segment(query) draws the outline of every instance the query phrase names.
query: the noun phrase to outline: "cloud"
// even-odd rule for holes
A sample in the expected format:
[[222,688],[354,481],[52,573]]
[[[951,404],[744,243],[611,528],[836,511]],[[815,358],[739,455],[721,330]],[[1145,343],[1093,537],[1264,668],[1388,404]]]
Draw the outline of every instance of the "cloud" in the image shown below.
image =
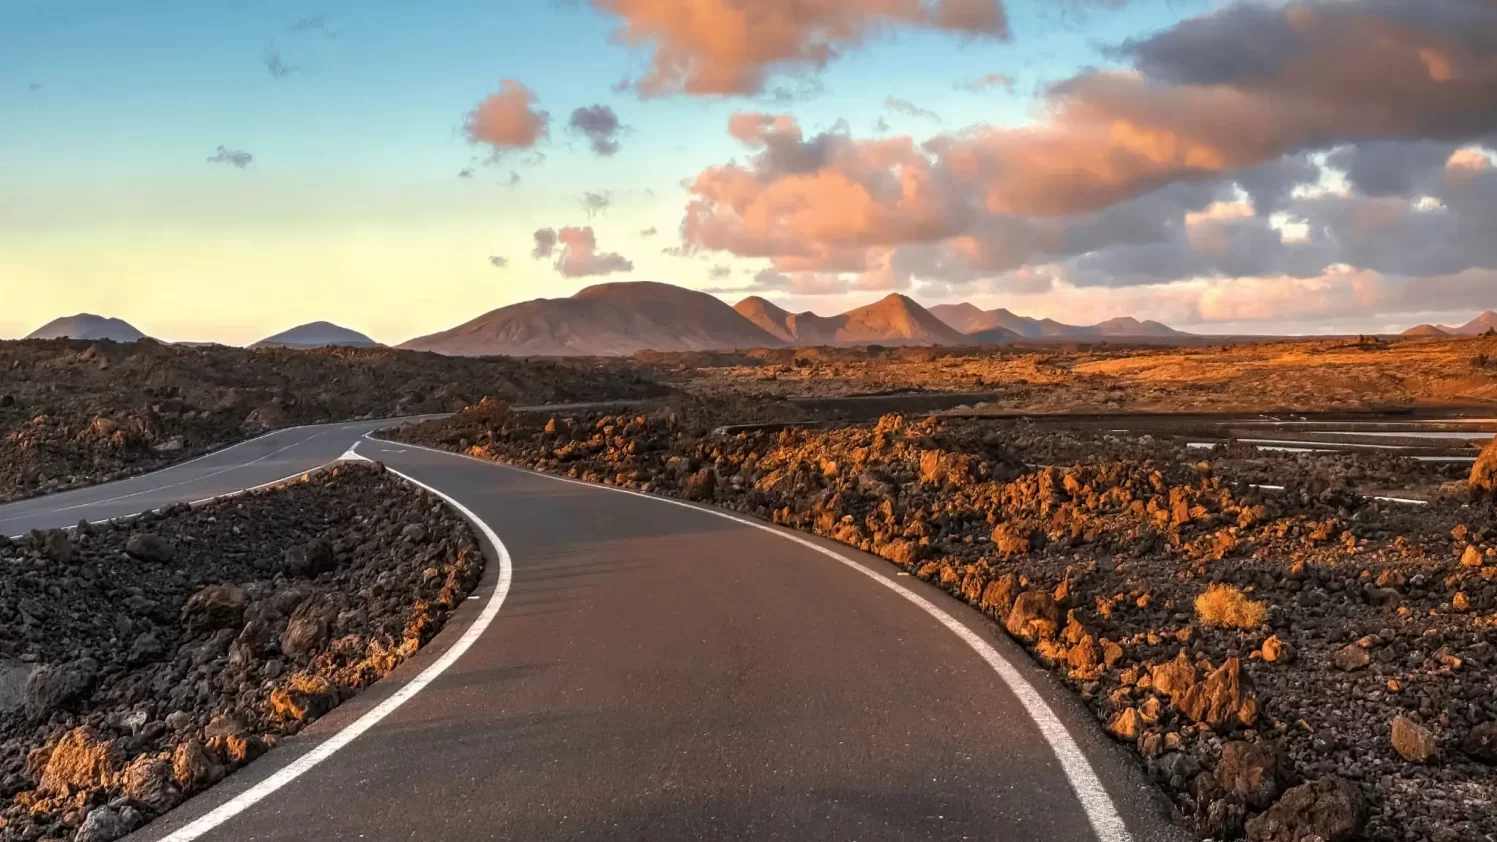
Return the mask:
[[261,59],[271,76],[277,79],[285,78],[301,70],[300,68],[286,63],[279,52],[274,50],[268,50]]
[[466,167],[459,171],[458,176],[459,178],[470,179],[474,177],[476,171],[471,167]]
[[709,278],[716,280],[720,280],[730,277],[732,273],[731,267],[724,265],[714,265],[709,271]]
[[531,252],[531,256],[536,259],[542,259],[551,257],[558,242],[556,233],[554,229],[539,229],[533,234],[535,245]]
[[601,156],[611,156],[619,151],[618,137],[622,128],[617,116],[611,107],[603,104],[574,109],[570,117],[568,123],[570,129],[587,137],[594,152]]
[[247,152],[228,149],[220,144],[217,148],[215,155],[206,159],[210,163],[216,163],[230,165],[240,169],[246,169],[253,161],[253,155]]
[[[1032,286],[1060,279],[1077,288],[1137,286],[1241,277],[1316,278],[1339,264],[1408,282],[1497,267],[1497,239],[1483,234],[1497,210],[1497,189],[1488,152],[1471,151],[1497,140],[1497,110],[1479,105],[1497,98],[1497,3],[1308,0],[1287,5],[1247,4],[1209,14],[1117,51],[1139,66],[1131,71],[1088,71],[1050,88],[1046,121],[1021,128],[972,127],[919,142],[909,137],[854,138],[842,125],[809,140],[791,115],[735,113],[728,131],[754,153],[746,162],[709,167],[693,178],[682,227],[685,251],[767,259],[777,274],[832,275],[867,288],[901,288],[916,281],[956,292],[998,277]],[[803,282],[805,288],[837,288],[823,277]],[[1221,68],[1209,61],[1220,50],[1226,57]]]
[[509,264],[509,258],[502,256],[490,256],[489,261],[491,265],[497,268],[506,268]]
[[594,6],[622,18],[616,36],[627,44],[651,49],[650,69],[635,84],[643,95],[679,93],[715,95],[761,93],[768,77],[776,73],[812,74],[873,35],[899,28],[916,28],[949,32],[974,37],[1005,39],[1008,35],[1007,18],[1000,0],[816,0],[755,0],[751,5],[738,0],[592,0]]
[[920,107],[907,100],[889,96],[885,100],[885,107],[892,111],[914,117],[926,119],[936,122],[941,122],[940,116],[934,112]]
[[613,204],[612,191],[603,191],[601,192],[585,192],[580,202],[585,212],[590,219],[595,218],[598,214],[603,213]]
[[319,33],[328,38],[336,38],[338,33],[328,28],[325,15],[318,15],[301,18],[289,25],[286,30],[289,34],[298,34]]
[[533,146],[548,135],[549,116],[548,112],[534,108],[535,96],[525,85],[513,79],[505,79],[501,84],[500,91],[485,98],[468,117],[464,127],[465,133],[471,143],[484,143],[493,147],[497,153]]
[[640,230],[639,235],[643,238],[655,237],[658,233],[658,229],[654,226],[653,226]]
[[1016,89],[1016,79],[1010,75],[999,73],[990,73],[978,78],[957,84],[956,89],[974,93],[978,93],[1001,87],[1010,93],[1014,93]]
[[28,87],[31,92],[38,92],[42,90],[44,86],[43,83],[37,82],[31,82]]

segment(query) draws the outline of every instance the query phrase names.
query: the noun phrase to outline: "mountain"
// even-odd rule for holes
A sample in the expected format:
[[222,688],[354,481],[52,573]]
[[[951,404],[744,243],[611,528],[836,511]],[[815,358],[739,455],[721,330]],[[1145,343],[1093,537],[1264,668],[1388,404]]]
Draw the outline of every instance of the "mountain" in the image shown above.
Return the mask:
[[903,295],[892,294],[878,302],[834,316],[823,317],[812,313],[793,314],[756,295],[741,301],[734,309],[745,318],[783,342],[795,345],[851,345],[856,344],[957,345],[971,344],[971,340],[945,323],[913,300]]
[[411,340],[399,347],[462,356],[505,355],[525,356],[628,355],[641,350],[682,351],[782,346],[785,342],[736,313],[730,306],[707,294],[662,283],[634,282],[595,285],[565,299],[539,299],[498,309],[451,330]]
[[1016,315],[1005,308],[986,311],[966,302],[958,304],[930,307],[930,312],[952,327],[964,333],[973,334],[1000,329],[1028,338],[1091,337],[1174,337],[1189,335],[1154,321],[1141,321],[1131,318],[1115,318],[1092,326],[1078,326],[1066,324],[1050,319],[1035,319]]
[[1450,334],[1445,330],[1432,324],[1422,324],[1404,331],[1401,335],[1405,337],[1448,337]]
[[1459,327],[1439,326],[1447,334],[1466,336],[1475,336],[1484,334],[1490,330],[1497,330],[1497,312],[1486,311],[1468,323]]
[[47,339],[68,338],[84,340],[109,340],[119,342],[133,342],[145,338],[144,334],[128,323],[120,319],[103,317],[91,314],[79,314],[72,317],[59,318],[52,321],[28,335],[26,339]]
[[250,348],[275,347],[302,348],[314,348],[330,346],[365,347],[375,347],[379,344],[364,334],[324,321],[319,321],[297,327],[264,339],[251,345]]
[[1023,341],[1027,337],[1003,327],[995,327],[990,329],[975,331],[965,335],[970,343],[986,345],[991,344],[1003,344],[1018,341]]

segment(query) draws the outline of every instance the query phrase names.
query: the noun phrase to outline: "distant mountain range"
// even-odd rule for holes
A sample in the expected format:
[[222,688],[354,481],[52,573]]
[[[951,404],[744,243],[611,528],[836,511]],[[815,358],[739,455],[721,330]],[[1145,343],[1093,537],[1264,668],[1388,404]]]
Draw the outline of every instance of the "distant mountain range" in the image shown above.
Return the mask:
[[810,312],[793,314],[758,296],[745,299],[735,306],[734,310],[784,343],[794,345],[886,344],[933,345],[954,345],[971,344],[971,340],[938,318],[931,312],[906,296],[893,294],[873,304],[827,318]]
[[110,340],[118,342],[133,342],[145,338],[144,334],[128,323],[120,319],[103,317],[87,313],[53,320],[25,337],[29,339],[50,339],[69,338],[81,340]]
[[595,355],[604,356],[629,355],[642,350],[684,351],[783,346],[784,342],[738,314],[731,307],[711,295],[662,283],[639,282],[603,284],[589,287],[568,298],[534,300],[501,308],[450,330],[405,342],[401,348],[467,356],[494,355],[539,356]]
[[906,296],[894,293],[875,303],[833,316],[789,312],[759,296],[748,297],[732,308],[710,295],[661,282],[603,283],[563,299],[539,299],[495,310],[454,329],[408,341],[402,348],[460,355],[562,356],[569,355],[625,356],[642,350],[687,351],[826,345],[968,345],[1042,339],[1117,337],[1188,337],[1157,322],[1117,319],[1087,328],[1019,317],[1005,310],[984,311],[969,304],[926,308]]
[[380,344],[364,334],[324,321],[319,321],[291,329],[254,343],[250,348],[275,347],[306,349],[332,346],[361,347],[376,347]]
[[980,337],[987,333],[992,341],[1001,341],[1010,336],[1037,339],[1047,338],[1122,337],[1178,337],[1190,335],[1154,321],[1141,321],[1128,317],[1112,319],[1092,326],[1075,326],[1048,319],[1039,320],[1017,315],[1006,309],[983,310],[969,303],[933,306],[928,311],[947,324],[964,334]]
[[1497,312],[1487,311],[1464,325],[1457,327],[1425,324],[1417,326],[1403,332],[1402,336],[1413,337],[1470,336],[1478,336],[1497,329]]

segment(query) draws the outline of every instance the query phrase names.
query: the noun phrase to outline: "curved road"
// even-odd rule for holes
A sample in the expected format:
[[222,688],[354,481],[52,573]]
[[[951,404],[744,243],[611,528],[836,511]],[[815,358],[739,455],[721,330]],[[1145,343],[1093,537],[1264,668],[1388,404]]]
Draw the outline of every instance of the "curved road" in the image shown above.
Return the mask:
[[[217,455],[213,470],[188,464],[157,475],[157,490],[126,499],[102,486],[63,522],[105,517],[171,493],[196,500],[208,483],[243,488],[280,478],[266,463],[295,453],[295,473],[355,450],[448,497],[495,538],[486,580],[433,643],[383,681],[255,763],[129,838],[133,842],[260,840],[874,840],[1181,840],[1190,838],[1169,824],[1162,801],[1125,752],[1102,736],[1092,716],[985,618],[871,555],[713,510],[546,476],[401,444],[360,438],[373,423],[288,430],[290,438]],[[62,517],[35,505],[71,494],[0,507],[0,526]]]

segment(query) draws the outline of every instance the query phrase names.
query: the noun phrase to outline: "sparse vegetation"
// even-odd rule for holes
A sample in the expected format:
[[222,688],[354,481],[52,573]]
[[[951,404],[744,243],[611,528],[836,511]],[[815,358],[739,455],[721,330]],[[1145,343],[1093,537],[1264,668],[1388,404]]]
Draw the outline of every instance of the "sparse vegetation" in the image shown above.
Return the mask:
[[1250,600],[1239,588],[1224,584],[1211,584],[1195,601],[1195,610],[1198,620],[1207,626],[1251,630],[1262,626],[1269,613],[1263,603]]

